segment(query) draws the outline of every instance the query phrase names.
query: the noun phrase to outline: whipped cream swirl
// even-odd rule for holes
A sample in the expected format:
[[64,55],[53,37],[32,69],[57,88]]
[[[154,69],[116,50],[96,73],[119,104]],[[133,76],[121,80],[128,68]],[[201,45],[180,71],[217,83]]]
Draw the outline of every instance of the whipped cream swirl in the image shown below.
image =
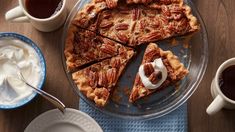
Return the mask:
[[154,72],[158,72],[160,71],[162,75],[161,79],[155,84],[153,84],[145,74],[144,68],[144,64],[139,67],[139,75],[144,86],[149,89],[155,89],[159,88],[166,79],[168,74],[167,71],[167,70],[164,64],[163,63],[161,58],[157,59],[156,58],[153,62],[149,63],[152,64],[152,65],[154,69]]

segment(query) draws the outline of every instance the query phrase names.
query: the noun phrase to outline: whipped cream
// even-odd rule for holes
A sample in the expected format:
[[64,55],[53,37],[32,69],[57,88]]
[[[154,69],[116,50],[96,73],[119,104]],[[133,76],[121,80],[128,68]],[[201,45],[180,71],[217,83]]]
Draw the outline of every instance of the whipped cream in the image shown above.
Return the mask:
[[[19,103],[17,102],[25,98],[26,98],[32,94],[32,89],[19,79],[18,75],[17,74],[18,70],[20,69],[23,75],[27,82],[36,87],[38,86],[42,78],[42,71],[40,65],[39,58],[35,50],[31,47],[23,42],[19,40],[3,39],[4,40],[0,40],[0,105],[13,105]],[[18,69],[15,65],[15,64],[20,68]]]
[[162,83],[166,80],[168,72],[167,74],[167,70],[164,64],[163,63],[161,58],[157,59],[156,58],[153,62],[149,63],[152,64],[152,65],[154,69],[154,71],[160,71],[162,75],[162,78],[155,84],[153,84],[145,74],[144,69],[144,65],[141,65],[139,68],[139,75],[144,86],[149,89],[156,89],[160,87]]

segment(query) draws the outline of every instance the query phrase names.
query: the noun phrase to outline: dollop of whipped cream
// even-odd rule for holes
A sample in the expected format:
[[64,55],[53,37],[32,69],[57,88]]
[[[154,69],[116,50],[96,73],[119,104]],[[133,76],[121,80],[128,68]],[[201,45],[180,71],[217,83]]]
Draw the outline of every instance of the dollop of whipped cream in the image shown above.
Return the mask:
[[[31,84],[36,87],[37,87],[42,78],[42,73],[39,61],[39,58],[35,50],[31,47],[23,42],[19,40],[18,40],[2,39],[4,40],[0,40],[0,104],[3,105],[8,105],[17,104],[17,102],[31,95],[33,91],[25,83],[20,80],[18,75],[17,74],[18,70],[21,69],[20,70],[27,82]],[[19,69],[15,66],[13,65],[18,65]]]
[[164,64],[163,63],[161,58],[157,59],[156,58],[153,62],[149,63],[152,64],[152,65],[154,69],[154,72],[161,72],[161,79],[155,84],[154,84],[150,81],[149,77],[146,76],[144,69],[144,64],[139,67],[139,75],[144,86],[149,89],[155,89],[159,88],[166,79],[167,77],[167,70]]

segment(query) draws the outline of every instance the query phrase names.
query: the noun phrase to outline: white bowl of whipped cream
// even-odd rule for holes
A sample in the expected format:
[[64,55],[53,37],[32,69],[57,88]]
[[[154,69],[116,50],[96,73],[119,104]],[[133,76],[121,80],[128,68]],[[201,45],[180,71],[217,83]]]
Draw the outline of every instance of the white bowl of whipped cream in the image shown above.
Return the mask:
[[16,69],[10,65],[16,64],[20,70],[27,82],[36,87],[41,89],[45,81],[46,75],[46,69],[45,60],[43,56],[41,51],[33,41],[26,37],[16,33],[0,33],[0,109],[11,109],[16,108],[22,106],[32,100],[36,95],[36,94],[32,89],[19,79],[16,72]]

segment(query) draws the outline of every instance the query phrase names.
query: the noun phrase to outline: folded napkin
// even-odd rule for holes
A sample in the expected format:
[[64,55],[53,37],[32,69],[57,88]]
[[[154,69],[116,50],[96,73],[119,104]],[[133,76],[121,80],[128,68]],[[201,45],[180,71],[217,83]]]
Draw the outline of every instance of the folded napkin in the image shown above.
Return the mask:
[[104,114],[94,109],[87,104],[82,100],[80,100],[80,102],[79,106],[80,110],[86,113],[96,120],[105,132],[187,132],[187,105],[185,104],[181,106],[181,107],[170,113],[162,117],[155,119],[142,121],[134,120],[128,120],[117,118],[112,117]]

